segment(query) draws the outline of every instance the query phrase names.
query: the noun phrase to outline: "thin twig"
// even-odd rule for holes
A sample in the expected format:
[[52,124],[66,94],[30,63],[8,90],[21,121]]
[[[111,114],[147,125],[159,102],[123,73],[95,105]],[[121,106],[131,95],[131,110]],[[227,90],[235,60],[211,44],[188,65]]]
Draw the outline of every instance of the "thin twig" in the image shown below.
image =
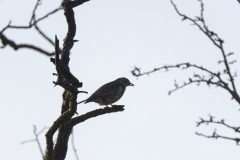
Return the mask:
[[74,152],[74,154],[76,158],[76,160],[80,160],[79,159],[76,148],[74,142],[74,133],[73,128],[71,134],[72,140],[71,141],[73,150]]
[[[11,25],[7,28],[23,29],[28,29],[32,27],[39,22],[43,20],[49,16],[53,14],[62,9],[60,6],[59,8],[57,8],[52,11],[48,13],[42,17],[36,20],[32,23],[31,23],[27,26],[19,26]],[[32,18],[31,16],[30,22],[32,22]],[[35,16],[35,13],[33,13],[33,16]]]
[[217,133],[217,130],[215,130],[212,135],[208,136],[210,135],[206,135],[201,133],[196,132],[196,135],[206,137],[204,138],[218,139],[218,138],[223,139],[235,141],[237,145],[239,145],[240,139],[240,138],[233,138],[220,135]]
[[240,126],[238,127],[234,127],[225,123],[225,120],[223,119],[220,121],[215,121],[213,116],[209,115],[209,120],[205,120],[202,118],[201,117],[199,122],[195,122],[197,123],[197,127],[198,127],[202,124],[207,124],[205,125],[212,124],[218,124],[224,126],[233,130],[234,130],[234,132],[240,133]]
[[44,132],[45,129],[46,131],[46,127],[45,127],[37,133],[37,128],[34,124],[33,128],[34,128],[33,132],[35,136],[35,139],[29,140],[27,140],[20,143],[23,144],[24,144],[32,142],[37,142],[39,150],[43,158],[44,158],[44,154],[40,143],[39,138],[38,138],[40,134]]

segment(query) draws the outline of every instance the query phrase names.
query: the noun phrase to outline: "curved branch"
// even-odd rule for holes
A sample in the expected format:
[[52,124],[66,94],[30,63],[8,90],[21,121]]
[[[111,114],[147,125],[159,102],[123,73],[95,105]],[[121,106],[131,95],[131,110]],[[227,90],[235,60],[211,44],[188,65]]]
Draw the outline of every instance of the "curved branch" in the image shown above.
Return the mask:
[[[73,103],[72,102],[73,99],[76,99],[76,95],[72,100],[68,99],[69,97],[66,99],[64,99],[65,103],[62,105],[64,106],[69,104],[69,109],[60,115],[57,119],[52,125],[47,132],[45,136],[46,136],[46,148],[45,159],[50,160],[52,160],[54,156],[53,149],[53,136],[55,133],[57,131],[64,121],[68,120],[73,116],[76,111],[77,102]],[[72,103],[67,103],[70,101]]]
[[124,111],[124,105],[113,105],[113,107],[107,107],[99,109],[97,109],[93,111],[87,113],[83,115],[79,116],[76,117],[71,119],[70,123],[65,127],[70,127],[70,128],[89,119],[92,118],[105,114],[110,113],[112,113]]
[[38,24],[35,24],[35,28],[39,33],[41,35],[51,44],[54,46],[54,42],[48,37],[43,33],[37,25]]
[[[218,49],[220,49],[223,58],[224,59],[218,62],[219,64],[223,62],[225,67],[225,68],[222,73],[223,74],[227,74],[228,78],[229,77],[228,81],[230,81],[229,84],[222,79],[220,70],[218,73],[216,73],[211,71],[203,67],[188,63],[184,63],[173,65],[166,65],[159,68],[155,68],[151,71],[141,73],[141,69],[137,67],[136,67],[131,71],[133,76],[140,77],[138,76],[148,75],[154,72],[162,70],[168,71],[168,69],[175,68],[188,69],[186,68],[192,67],[203,71],[210,74],[210,78],[206,80],[204,77],[197,74],[193,76],[199,79],[195,80],[190,80],[188,83],[184,82],[183,86],[178,87],[175,82],[176,89],[170,91],[169,94],[192,83],[196,83],[198,84],[202,82],[222,87],[222,88],[227,90],[231,95],[233,99],[235,99],[240,105],[240,97],[236,90],[234,78],[236,75],[236,73],[232,75],[229,65],[230,65],[236,62],[236,60],[229,62],[228,61],[227,57],[233,54],[233,53],[226,54],[223,45],[224,41],[214,32],[210,30],[209,29],[206,24],[204,18],[203,14],[204,10],[204,5],[202,1],[203,0],[199,0],[201,6],[200,17],[196,17],[195,19],[189,17],[181,13],[180,12],[177,7],[174,3],[173,0],[170,0],[175,10],[179,16],[181,16],[183,21],[187,20],[191,21],[195,25],[209,38]],[[219,79],[216,81],[211,81],[215,78]]]
[[[205,125],[211,124],[215,124],[223,126],[232,130],[236,133],[240,133],[240,126],[236,127],[234,127],[225,123],[225,120],[223,119],[219,121],[215,121],[213,116],[209,115],[209,120],[206,120],[202,118],[201,117],[199,122],[195,122],[197,123],[197,127],[198,127],[203,124],[207,124]],[[218,139],[219,138],[224,139],[231,140],[235,141],[237,145],[239,145],[240,139],[240,138],[233,138],[224,136],[217,134],[217,131],[216,128],[212,135],[207,135],[200,133],[196,132],[197,135],[202,136],[208,138]]]
[[237,145],[239,145],[240,139],[240,138],[235,138],[223,136],[218,134],[217,131],[218,130],[215,130],[212,135],[207,135],[200,133],[196,132],[196,135],[206,137],[204,138],[218,139],[218,138],[223,139],[235,141]]
[[32,16],[30,20],[30,22],[28,26],[21,26],[9,25],[8,28],[21,29],[28,29],[35,25],[42,20],[43,20],[49,16],[53,14],[62,9],[61,6],[60,7],[55,9],[52,11],[48,13],[42,17],[36,20],[32,23],[33,19],[35,18],[35,14],[36,8],[34,10]]
[[[184,18],[181,20],[188,20],[192,22],[211,40],[216,47],[220,49],[221,52],[223,57],[223,61],[226,68],[227,73],[230,79],[230,80],[233,90],[238,97],[238,99],[240,99],[236,89],[234,80],[233,76],[231,72],[231,68],[229,67],[229,63],[227,59],[227,56],[224,49],[223,45],[224,41],[213,31],[209,30],[209,29],[206,24],[203,15],[204,9],[204,5],[202,1],[203,0],[199,0],[201,5],[201,8],[200,17],[196,17],[196,19],[193,19],[179,12],[178,8],[176,6],[172,0],[171,1],[171,2],[175,9],[178,14],[179,15]],[[198,22],[202,23],[203,26],[201,26]],[[240,101],[239,102],[240,104]]]
[[[73,128],[67,128],[65,127],[68,123],[76,111],[77,103],[77,95],[82,91],[78,91],[78,87],[82,87],[82,83],[70,72],[69,65],[70,58],[69,57],[71,48],[73,47],[74,42],[74,38],[76,31],[76,27],[74,13],[71,5],[71,1],[65,0],[67,1],[63,1],[62,6],[64,10],[64,14],[66,18],[68,26],[68,31],[64,40],[63,49],[61,55],[61,59],[60,56],[59,45],[57,37],[55,37],[55,59],[52,58],[51,61],[55,64],[57,72],[57,82],[53,82],[57,85],[62,86],[65,90],[63,94],[62,113],[60,117],[54,122],[52,126],[49,130],[46,135],[47,145],[46,155],[46,159],[50,160],[54,159],[55,160],[61,160],[65,159],[67,153],[69,137]],[[53,144],[52,140],[53,136],[58,128],[58,134],[57,141],[53,150]]]
[[0,38],[2,41],[3,46],[0,48],[3,48],[7,46],[7,45],[11,46],[14,50],[23,49],[23,48],[28,49],[32,49],[41,53],[45,55],[50,56],[54,55],[54,52],[50,53],[52,52],[48,52],[36,46],[28,44],[17,44],[13,41],[9,39],[1,33],[0,34]]
[[49,42],[53,45],[54,45],[53,41],[49,38],[38,28],[37,23],[60,10],[61,8],[61,6],[54,10],[48,13],[42,17],[36,20],[36,16],[35,14],[37,9],[40,4],[41,6],[41,0],[37,0],[37,2],[33,10],[32,15],[30,19],[29,24],[28,26],[17,26],[11,25],[11,21],[10,20],[9,24],[0,31],[0,38],[2,42],[3,46],[0,48],[4,48],[7,44],[8,45],[17,50],[21,48],[32,49],[39,52],[44,54],[48,56],[51,56],[55,53],[52,53],[48,52],[41,48],[30,44],[19,44],[17,45],[14,41],[10,40],[3,35],[3,33],[6,29],[10,28],[21,29],[28,29],[32,27],[33,26],[35,26],[36,30]]
[[240,126],[236,127],[234,127],[225,123],[225,120],[223,119],[220,121],[214,121],[214,118],[216,118],[210,115],[209,116],[209,120],[205,120],[202,118],[201,117],[199,122],[195,122],[197,123],[197,127],[198,127],[203,124],[207,124],[205,125],[212,124],[218,124],[224,126],[233,130],[234,130],[234,132],[240,133]]
[[175,84],[175,89],[169,91],[169,95],[173,92],[183,88],[189,85],[196,83],[198,85],[200,85],[200,83],[206,83],[208,85],[214,85],[218,87],[221,87],[225,89],[224,86],[221,85],[221,83],[212,81],[212,78],[210,78],[207,80],[197,75],[194,75],[200,79],[194,80],[193,81],[190,77],[189,80],[189,82],[183,82],[185,83],[179,86],[175,80],[174,86]]

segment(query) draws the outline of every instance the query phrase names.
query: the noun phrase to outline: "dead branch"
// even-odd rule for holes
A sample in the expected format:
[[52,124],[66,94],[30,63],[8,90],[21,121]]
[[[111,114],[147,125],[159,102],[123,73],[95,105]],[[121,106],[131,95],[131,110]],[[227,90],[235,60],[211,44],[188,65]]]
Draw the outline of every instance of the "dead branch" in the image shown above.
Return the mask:
[[221,139],[231,140],[236,142],[237,145],[239,145],[240,139],[238,138],[234,138],[223,136],[218,134],[216,128],[212,135],[208,136],[210,135],[206,135],[201,133],[196,132],[196,135],[201,136],[207,138],[216,139],[220,138]]
[[[235,82],[234,79],[237,75],[236,72],[232,73],[229,65],[230,65],[236,62],[236,60],[229,62],[227,58],[232,55],[235,54],[231,52],[227,54],[225,51],[223,43],[224,43],[223,39],[218,36],[218,34],[211,30],[209,28],[206,24],[205,21],[203,14],[204,14],[204,5],[202,1],[203,0],[199,0],[201,8],[200,12],[200,16],[196,16],[196,18],[191,18],[188,16],[180,12],[177,7],[173,2],[174,1],[170,0],[175,10],[179,16],[181,16],[183,21],[187,20],[191,22],[200,29],[201,32],[205,34],[220,51],[222,56],[223,60],[218,61],[219,64],[223,63],[224,67],[223,71],[214,72],[207,68],[199,65],[187,63],[183,63],[172,65],[165,65],[161,67],[157,68],[154,68],[153,70],[145,72],[142,73],[140,68],[135,66],[133,70],[131,71],[133,76],[139,77],[145,75],[149,75],[152,73],[163,70],[164,71],[168,71],[173,68],[178,68],[183,70],[191,68],[196,68],[194,69],[200,70],[208,74],[206,75],[202,75],[194,73],[193,77],[187,78],[190,80],[183,82],[183,84],[179,86],[175,80],[174,86],[175,84],[175,89],[169,91],[169,94],[179,89],[181,89],[187,86],[195,83],[195,84],[199,85],[202,83],[204,83],[210,86],[210,85],[214,85],[218,87],[220,87],[226,90],[231,94],[233,100],[234,98],[240,105],[240,98],[235,86]],[[222,77],[223,75],[227,75],[228,77],[225,81]],[[209,78],[204,78],[207,77]]]
[[17,44],[13,41],[9,39],[0,32],[0,38],[2,42],[3,46],[0,48],[3,48],[7,46],[7,45],[11,46],[14,50],[23,49],[31,49],[39,52],[40,53],[44,54],[45,55],[50,56],[54,55],[54,51],[53,53],[46,51],[43,49],[39,47],[33,45],[27,44]]
[[113,105],[113,107],[96,109],[97,110],[92,111],[80,116],[78,116],[72,119],[71,120],[68,127],[72,127],[89,119],[92,118],[105,114],[110,113],[119,112],[124,111],[124,106],[122,105]]
[[27,140],[20,143],[23,144],[24,144],[32,142],[37,142],[39,150],[43,158],[44,158],[44,154],[40,143],[39,138],[38,138],[40,134],[44,132],[47,128],[45,127],[37,133],[37,128],[34,124],[33,128],[34,128],[33,132],[35,136],[35,139]]
[[40,34],[43,38],[47,40],[50,44],[54,45],[53,41],[45,34],[40,29],[37,25],[38,23],[46,18],[51,15],[62,9],[63,8],[59,7],[48,13],[42,17],[37,19],[36,18],[36,11],[39,5],[40,6],[41,4],[41,0],[37,0],[37,2],[33,10],[32,15],[30,19],[29,24],[28,26],[21,26],[11,25],[11,21],[10,20],[9,24],[0,31],[0,38],[2,42],[2,47],[0,48],[6,48],[4,47],[9,46],[16,50],[24,48],[27,49],[32,49],[47,56],[51,56],[54,55],[54,52],[49,52],[40,47],[38,47],[32,44],[17,44],[12,40],[11,40],[4,35],[3,32],[8,29],[29,29],[35,26],[35,28]]
[[[180,86],[175,79],[174,83],[175,89],[169,91],[169,96],[173,92],[183,88],[192,84],[197,84],[198,86],[203,83],[209,86],[214,86],[219,87],[225,90],[231,94],[232,98],[240,105],[240,98],[235,85],[235,77],[237,77],[237,72],[233,73],[231,71],[230,65],[236,63],[236,60],[230,61],[229,62],[228,57],[234,54],[234,52],[226,53],[224,46],[224,40],[219,37],[217,33],[209,29],[204,18],[204,5],[202,0],[198,0],[200,3],[200,15],[193,18],[181,13],[178,9],[173,0],[170,0],[175,10],[180,17],[182,17],[182,21],[189,21],[194,25],[213,43],[215,47],[217,47],[221,54],[222,60],[218,60],[219,65],[223,64],[225,68],[221,71],[214,72],[207,68],[200,65],[193,64],[189,63],[181,63],[173,65],[163,65],[162,67],[156,68],[150,71],[145,72],[141,72],[140,68],[135,66],[133,70],[131,71],[133,76],[138,77],[145,75],[149,75],[155,72],[159,71],[163,71],[167,72],[171,69],[176,68],[182,70],[190,69],[191,68],[196,69],[197,73],[193,73],[193,76],[189,77],[187,81],[185,81]],[[231,129],[240,134],[240,127],[234,127],[228,124],[226,124],[224,118],[220,121],[214,121],[214,117],[210,116],[210,120],[205,120],[200,118],[201,121],[197,122],[197,126],[200,126],[202,124],[216,124],[224,126],[229,129]],[[198,132],[195,134],[208,138],[212,138],[217,139],[219,138],[224,139],[231,140],[235,141],[238,145],[240,141],[240,138],[233,138],[225,136],[219,135],[215,129],[212,135],[206,135]],[[205,74],[200,74],[199,71]],[[228,78],[222,78],[227,77]]]

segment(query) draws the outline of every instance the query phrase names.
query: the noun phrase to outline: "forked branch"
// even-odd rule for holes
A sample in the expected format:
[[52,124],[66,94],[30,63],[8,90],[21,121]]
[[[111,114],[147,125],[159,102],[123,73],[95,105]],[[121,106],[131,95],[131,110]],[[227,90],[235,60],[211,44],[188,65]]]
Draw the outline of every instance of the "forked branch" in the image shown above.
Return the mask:
[[[131,71],[133,76],[139,77],[145,75],[149,75],[155,72],[160,71],[169,71],[169,69],[176,68],[183,70],[191,68],[195,68],[198,71],[205,73],[205,74],[194,73],[192,77],[191,77],[181,85],[178,85],[176,81],[175,80],[174,86],[175,84],[175,89],[169,91],[169,94],[179,89],[183,88],[187,86],[195,83],[195,84],[199,85],[202,83],[204,83],[210,86],[213,85],[219,87],[220,87],[226,90],[231,94],[233,100],[234,98],[240,105],[240,98],[238,93],[236,89],[235,82],[234,78],[237,76],[237,72],[233,73],[231,71],[230,65],[234,64],[237,61],[235,60],[229,62],[227,58],[235,53],[231,52],[227,54],[226,52],[225,52],[223,39],[218,36],[218,34],[211,30],[207,26],[203,15],[204,11],[204,5],[202,1],[203,0],[199,0],[201,8],[200,12],[200,16],[196,16],[195,18],[191,18],[188,16],[180,12],[177,7],[173,2],[172,0],[171,1],[172,5],[173,5],[175,10],[179,16],[181,16],[183,21],[187,20],[193,23],[193,25],[197,26],[212,42],[219,50],[223,59],[219,61],[218,60],[218,64],[224,64],[224,69],[221,71],[215,72],[210,70],[203,66],[189,63],[183,63],[172,65],[165,65],[161,67],[157,68],[154,68],[153,70],[145,72],[141,72],[140,68],[135,66],[133,70]],[[226,78],[222,78],[226,76],[228,77]]]
[[2,44],[1,48],[6,48],[4,47],[8,46],[12,47],[14,50],[23,49],[31,49],[38,52],[43,54],[47,56],[51,56],[54,55],[54,52],[49,52],[44,49],[44,48],[37,46],[33,44],[18,44],[12,40],[8,38],[4,35],[4,31],[5,31],[8,29],[29,29],[33,27],[34,26],[35,28],[43,38],[47,40],[50,44],[54,45],[54,42],[45,34],[41,30],[37,25],[38,23],[46,18],[51,15],[62,9],[61,6],[48,13],[40,18],[36,19],[36,11],[39,5],[40,7],[41,3],[41,0],[37,0],[37,2],[33,10],[31,17],[27,26],[23,26],[11,25],[11,21],[10,20],[9,24],[0,31],[0,38],[2,42]]
[[[232,130],[236,133],[240,133],[240,126],[236,127],[230,125],[226,123],[224,119],[223,119],[219,121],[215,121],[213,116],[209,115],[209,120],[206,120],[202,118],[201,117],[199,122],[197,122],[197,127],[198,127],[203,124],[209,125],[210,124],[215,124],[220,125]],[[217,133],[217,130],[215,129],[212,135],[207,135],[200,133],[196,132],[197,135],[202,136],[208,138],[216,139],[220,138],[221,139],[225,139],[235,141],[237,145],[239,145],[240,139],[240,138],[234,138],[226,136],[223,136]]]

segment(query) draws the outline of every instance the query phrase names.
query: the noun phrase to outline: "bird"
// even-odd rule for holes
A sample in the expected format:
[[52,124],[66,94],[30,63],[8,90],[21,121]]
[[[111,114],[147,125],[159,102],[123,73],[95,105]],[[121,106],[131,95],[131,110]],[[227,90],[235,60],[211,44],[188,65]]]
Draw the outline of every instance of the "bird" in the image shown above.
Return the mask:
[[123,77],[121,78],[119,78],[111,82],[107,83],[103,85],[99,88],[88,98],[84,100],[77,103],[78,104],[85,102],[85,104],[90,102],[94,102],[97,103],[102,106],[103,105],[105,105],[108,109],[108,105],[111,105],[119,100],[123,95],[127,86],[134,86],[127,78]]

